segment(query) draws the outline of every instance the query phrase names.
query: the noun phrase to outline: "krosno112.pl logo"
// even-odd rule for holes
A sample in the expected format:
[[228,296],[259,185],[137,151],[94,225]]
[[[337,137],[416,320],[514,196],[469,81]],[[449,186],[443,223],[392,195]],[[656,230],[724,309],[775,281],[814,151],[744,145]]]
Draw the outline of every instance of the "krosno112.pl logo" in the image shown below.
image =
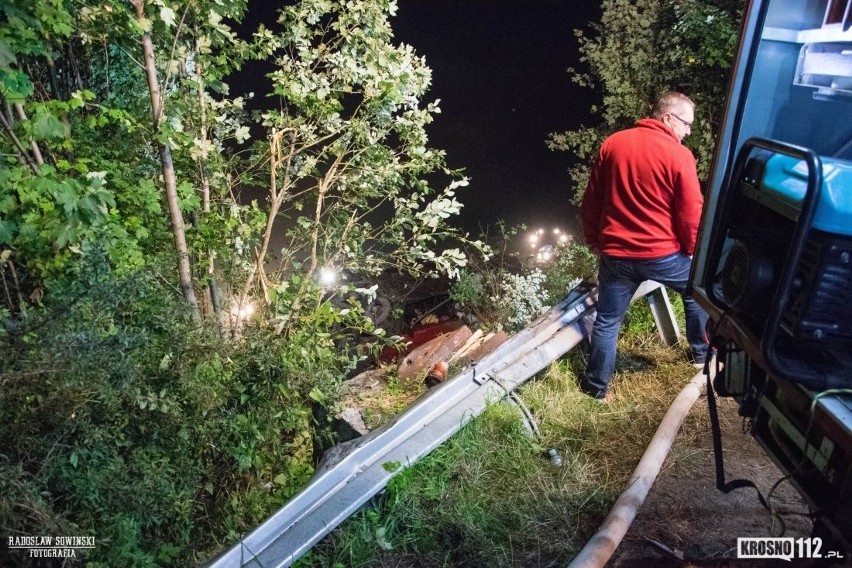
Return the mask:
[[816,559],[827,558],[841,559],[845,556],[839,551],[829,550],[823,550],[823,540],[818,537],[801,538],[783,537],[755,537],[751,538],[737,538],[737,558],[744,559],[780,559],[788,561],[795,559]]

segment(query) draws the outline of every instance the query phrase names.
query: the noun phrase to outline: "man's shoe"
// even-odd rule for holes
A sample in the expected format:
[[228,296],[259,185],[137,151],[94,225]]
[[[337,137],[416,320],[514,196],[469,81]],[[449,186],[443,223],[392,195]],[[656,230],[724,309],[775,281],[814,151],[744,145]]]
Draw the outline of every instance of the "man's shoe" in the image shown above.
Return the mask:
[[591,398],[595,401],[600,404],[608,404],[612,403],[614,399],[614,395],[610,392],[606,392],[603,396],[595,396],[588,393]]
[[703,369],[708,358],[712,359],[716,353],[716,349],[708,349],[707,353],[700,356],[696,356],[690,353],[689,357],[693,366],[696,368]]

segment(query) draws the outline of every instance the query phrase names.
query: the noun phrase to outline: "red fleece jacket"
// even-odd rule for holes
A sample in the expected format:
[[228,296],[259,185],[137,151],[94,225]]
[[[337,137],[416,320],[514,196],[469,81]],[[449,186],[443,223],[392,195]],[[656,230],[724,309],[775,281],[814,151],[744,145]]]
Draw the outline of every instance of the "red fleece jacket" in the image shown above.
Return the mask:
[[638,121],[635,127],[615,133],[604,141],[590,176],[580,209],[581,226],[587,244],[599,253],[610,256],[646,259],[659,258],[678,252],[693,255],[703,202],[696,170],[696,161],[690,150],[681,144],[672,130],[660,120],[647,118]]

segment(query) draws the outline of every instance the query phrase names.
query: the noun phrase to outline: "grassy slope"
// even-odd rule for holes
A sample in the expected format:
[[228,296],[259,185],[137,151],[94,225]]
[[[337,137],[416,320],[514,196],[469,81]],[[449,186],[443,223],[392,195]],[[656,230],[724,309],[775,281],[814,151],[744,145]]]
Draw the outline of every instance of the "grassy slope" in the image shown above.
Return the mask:
[[[595,530],[626,483],[671,401],[696,371],[684,358],[684,346],[663,347],[642,304],[632,310],[620,343],[617,370],[612,386],[616,401],[605,406],[584,396],[577,387],[577,371],[585,367],[582,350],[575,350],[525,387],[520,395],[536,417],[541,437],[533,439],[524,427],[517,409],[505,403],[497,404],[438,449],[394,479],[385,494],[330,535],[300,562],[307,566],[565,566]],[[689,417],[680,436],[694,436],[707,428]],[[554,467],[545,456],[546,449],[556,447],[564,457],[563,467]],[[672,456],[671,464],[690,459],[686,453]]]

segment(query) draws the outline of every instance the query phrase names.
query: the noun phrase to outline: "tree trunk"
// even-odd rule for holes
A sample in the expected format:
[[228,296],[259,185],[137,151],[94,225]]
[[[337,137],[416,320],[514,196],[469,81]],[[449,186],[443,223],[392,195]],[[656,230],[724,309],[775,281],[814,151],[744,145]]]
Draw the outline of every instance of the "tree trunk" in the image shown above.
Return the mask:
[[[192,280],[192,276],[183,218],[179,205],[174,167],[169,147],[161,142],[157,142],[163,171],[166,197],[171,221],[172,229],[178,260],[178,271],[182,292],[192,311],[193,320],[197,323],[201,323],[201,316]],[[154,131],[157,132],[162,118],[163,103],[156,73],[153,44],[150,33],[144,32],[141,39],[144,57],[144,66],[148,84],[151,101]],[[137,19],[141,24],[144,17],[143,0],[131,0],[135,9]]]
[[[220,316],[221,304],[220,296],[215,276],[215,251],[209,250],[207,256],[207,268],[208,286],[211,306],[218,325],[221,326],[221,320]],[[199,51],[196,55],[196,78],[198,86],[198,91],[200,111],[200,138],[204,144],[207,140],[206,109],[205,92],[202,71],[202,64],[199,60]],[[209,216],[211,209],[211,200],[209,178],[204,163],[200,160],[199,165],[202,193],[202,208],[204,216]]]

